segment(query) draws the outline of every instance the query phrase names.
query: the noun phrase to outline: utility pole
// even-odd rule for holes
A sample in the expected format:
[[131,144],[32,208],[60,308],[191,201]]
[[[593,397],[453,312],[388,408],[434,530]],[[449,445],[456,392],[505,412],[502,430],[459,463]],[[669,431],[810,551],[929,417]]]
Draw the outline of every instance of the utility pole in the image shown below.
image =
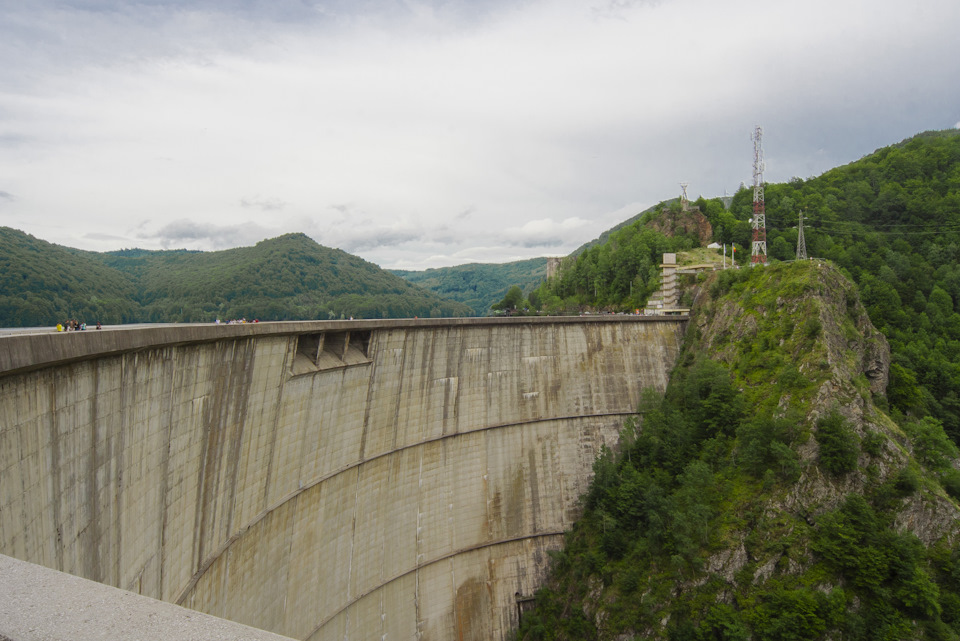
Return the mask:
[[796,260],[807,260],[807,256],[804,233],[803,222],[805,218],[802,211],[799,214],[798,236],[796,258]]
[[754,141],[754,185],[753,216],[751,220],[753,231],[751,262],[755,264],[765,264],[767,260],[764,195],[763,178],[762,174],[764,168],[762,146],[762,126],[757,125],[752,137]]

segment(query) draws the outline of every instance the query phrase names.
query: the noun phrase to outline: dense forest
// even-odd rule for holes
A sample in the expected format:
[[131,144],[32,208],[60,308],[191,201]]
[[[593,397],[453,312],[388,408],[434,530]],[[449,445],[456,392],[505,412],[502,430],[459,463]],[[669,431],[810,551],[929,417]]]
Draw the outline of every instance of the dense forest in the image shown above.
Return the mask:
[[536,595],[535,607],[522,616],[519,640],[660,638],[676,640],[957,639],[960,632],[960,475],[957,449],[934,417],[911,415],[891,420],[883,392],[888,354],[885,340],[871,324],[854,284],[827,263],[806,261],[754,269],[727,270],[706,280],[679,359],[664,396],[647,390],[636,418],[624,426],[618,452],[606,450],[594,465],[595,478],[584,500],[584,513],[567,536],[565,548],[553,556],[553,578]]
[[422,271],[389,270],[393,273],[446,299],[453,300],[469,305],[478,316],[486,315],[490,312],[491,304],[505,296],[512,285],[518,286],[524,291],[532,291],[546,278],[547,258],[535,258],[499,264],[474,263],[450,267],[429,269]]
[[287,320],[298,319],[428,317],[465,316],[474,314],[468,306],[437,296],[346,252],[321,246],[303,234],[291,234],[259,242],[256,246],[213,252],[125,250],[105,253],[88,252],[54,245],[9,228],[0,228],[0,327],[50,326],[70,318],[92,323],[171,322],[209,322],[216,319]]

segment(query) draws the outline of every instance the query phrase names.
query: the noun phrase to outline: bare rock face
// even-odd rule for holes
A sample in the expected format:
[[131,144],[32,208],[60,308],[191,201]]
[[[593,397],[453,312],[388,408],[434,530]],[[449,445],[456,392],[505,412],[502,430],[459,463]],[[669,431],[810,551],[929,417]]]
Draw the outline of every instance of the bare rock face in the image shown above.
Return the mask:
[[831,361],[840,368],[835,372],[835,378],[841,380],[851,380],[862,373],[867,377],[872,394],[884,394],[889,380],[890,350],[886,339],[873,325],[859,299],[858,293],[854,286],[836,270],[821,264],[818,268],[818,274],[822,278],[823,286],[819,294],[824,303],[821,308],[820,319],[824,330],[823,335],[830,353]]
[[862,362],[862,369],[870,382],[871,391],[876,394],[884,394],[889,380],[890,355],[889,348],[885,340],[871,342],[864,352]]
[[697,208],[685,211],[664,210],[661,216],[650,222],[650,227],[670,238],[679,234],[694,235],[699,239],[701,245],[706,245],[711,242],[713,235],[712,226],[706,217]]

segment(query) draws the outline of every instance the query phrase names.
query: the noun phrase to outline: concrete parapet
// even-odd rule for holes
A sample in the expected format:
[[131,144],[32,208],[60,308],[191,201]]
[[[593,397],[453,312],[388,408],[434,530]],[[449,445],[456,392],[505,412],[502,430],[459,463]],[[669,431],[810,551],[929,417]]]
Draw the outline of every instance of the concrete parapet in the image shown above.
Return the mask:
[[576,516],[578,496],[587,488],[598,449],[615,444],[624,417],[634,412],[644,386],[663,390],[681,341],[683,320],[630,316],[277,323],[126,330],[0,338],[0,383],[0,553],[299,639],[504,638],[517,623],[516,594],[529,595],[539,586],[547,566],[547,551],[558,548]]

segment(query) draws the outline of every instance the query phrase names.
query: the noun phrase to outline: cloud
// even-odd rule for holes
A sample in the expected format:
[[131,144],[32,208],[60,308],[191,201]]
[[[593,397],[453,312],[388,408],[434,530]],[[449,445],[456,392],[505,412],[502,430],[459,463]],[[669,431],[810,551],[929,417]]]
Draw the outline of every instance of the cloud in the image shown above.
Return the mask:
[[529,248],[555,248],[570,243],[572,238],[578,237],[580,230],[588,224],[586,220],[575,217],[571,217],[558,222],[548,218],[529,221],[520,227],[508,228],[501,238],[503,243]]
[[84,238],[95,241],[104,241],[112,243],[119,241],[126,241],[127,237],[120,235],[105,233],[94,232],[92,233],[84,234]]
[[405,245],[422,239],[422,235],[412,231],[400,229],[393,229],[385,227],[366,230],[357,230],[352,233],[343,235],[336,239],[336,246],[349,252],[362,252],[375,249]]
[[141,231],[136,236],[141,239],[154,241],[165,249],[176,248],[203,248],[222,249],[252,245],[261,240],[276,234],[258,225],[251,223],[235,225],[221,225],[202,223],[181,219],[167,224],[155,232]]
[[16,199],[13,194],[9,193],[10,192],[0,190],[0,200],[13,201],[17,200]]
[[285,202],[278,198],[271,197],[267,198],[263,198],[258,195],[248,198],[241,198],[240,203],[242,208],[256,208],[265,211],[277,211],[281,210],[286,206]]

